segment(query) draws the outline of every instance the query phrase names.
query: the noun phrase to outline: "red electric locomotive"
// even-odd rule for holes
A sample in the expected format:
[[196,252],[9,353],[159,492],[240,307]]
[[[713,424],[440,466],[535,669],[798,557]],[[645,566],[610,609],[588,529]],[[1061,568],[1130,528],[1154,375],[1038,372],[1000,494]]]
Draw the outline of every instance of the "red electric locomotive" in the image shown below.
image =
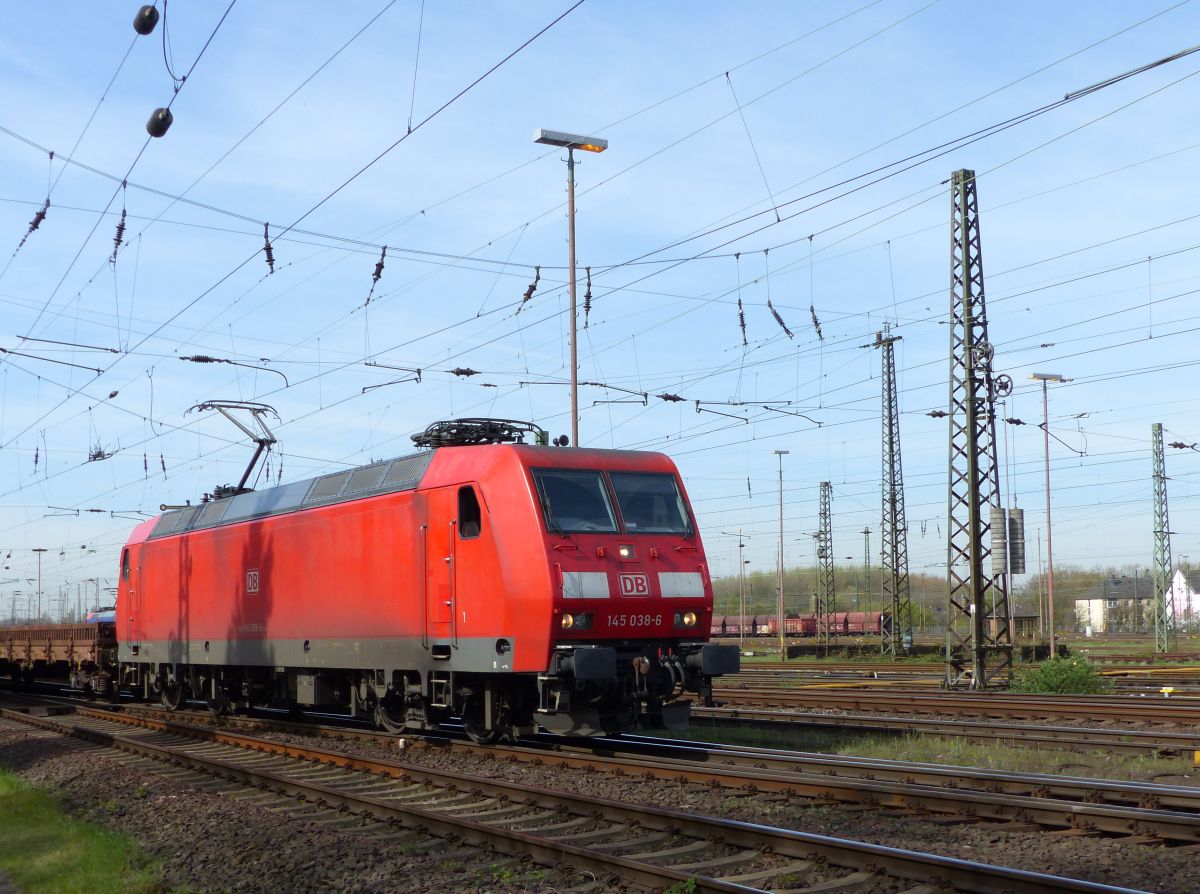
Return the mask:
[[414,439],[423,452],[260,491],[243,491],[166,513],[135,528],[122,553],[117,611],[121,681],[135,692],[175,707],[189,694],[206,700],[214,712],[257,704],[348,711],[393,731],[434,728],[456,715],[476,740],[493,740],[541,727],[556,732],[591,735],[659,724],[676,729],[686,724],[689,691],[710,702],[712,676],[738,671],[737,648],[708,643],[713,596],[703,546],[674,464],[660,453],[545,447],[545,433],[530,424],[493,420],[457,420],[432,426]]

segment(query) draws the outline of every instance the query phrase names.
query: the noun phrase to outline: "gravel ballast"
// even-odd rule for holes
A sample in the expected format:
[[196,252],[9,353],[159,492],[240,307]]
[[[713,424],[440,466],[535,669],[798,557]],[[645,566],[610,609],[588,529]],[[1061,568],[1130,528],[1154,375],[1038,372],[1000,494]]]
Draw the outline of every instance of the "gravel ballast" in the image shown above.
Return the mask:
[[[0,761],[28,781],[54,789],[73,812],[131,834],[164,863],[165,881],[170,885],[189,884],[194,891],[413,891],[556,891],[554,877],[505,865],[502,858],[475,855],[464,861],[448,856],[444,849],[413,853],[410,844],[376,840],[355,829],[329,830],[309,821],[138,773],[112,758],[81,753],[77,748],[16,734],[0,734]],[[996,824],[944,823],[872,809],[813,804],[802,799],[543,765],[538,767],[416,743],[404,747],[353,741],[332,742],[274,733],[271,738],[472,775],[528,783],[631,803],[641,803],[893,846],[1166,894],[1200,891],[1195,854],[1191,849],[1158,847],[1121,840],[1007,829]]]

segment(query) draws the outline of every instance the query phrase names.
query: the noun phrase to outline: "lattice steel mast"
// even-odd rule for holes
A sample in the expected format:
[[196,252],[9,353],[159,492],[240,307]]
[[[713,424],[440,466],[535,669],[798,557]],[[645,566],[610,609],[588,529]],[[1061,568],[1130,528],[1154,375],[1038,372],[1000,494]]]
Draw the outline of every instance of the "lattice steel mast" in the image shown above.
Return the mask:
[[831,637],[832,616],[836,610],[836,599],[832,544],[831,509],[831,482],[820,482],[819,525],[817,536],[817,553],[819,572],[817,592],[817,619],[818,641],[828,645]]
[[1005,682],[1011,670],[1012,651],[1005,569],[1002,558],[993,569],[987,567],[991,552],[989,541],[991,522],[989,507],[1000,505],[994,403],[998,390],[1002,397],[1011,387],[1011,380],[994,381],[992,369],[993,349],[988,339],[976,181],[974,171],[962,170],[952,173],[952,273],[950,335],[948,529],[947,560],[948,588],[948,625],[946,663],[947,685],[980,688]]
[[1173,592],[1171,588],[1172,560],[1169,524],[1162,423],[1152,423],[1154,506],[1154,577],[1153,620],[1156,652],[1164,653],[1173,649],[1175,610]]
[[892,611],[890,630],[883,632],[882,652],[894,656],[912,646],[912,615],[907,544],[907,534],[900,441],[898,400],[893,344],[901,338],[892,335],[886,323],[884,331],[876,334],[875,347],[882,351],[882,495],[881,550],[883,609]]

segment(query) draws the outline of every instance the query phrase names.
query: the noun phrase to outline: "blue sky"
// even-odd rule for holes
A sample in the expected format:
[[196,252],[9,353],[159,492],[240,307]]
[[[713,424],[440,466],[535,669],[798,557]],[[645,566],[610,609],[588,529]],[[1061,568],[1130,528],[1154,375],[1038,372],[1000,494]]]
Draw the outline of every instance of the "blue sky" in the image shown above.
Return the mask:
[[[259,3],[238,0],[174,100],[171,132],[146,146],[145,119],[174,95],[161,32],[134,40],[132,7],[68,1],[10,20],[0,38],[0,176],[0,346],[12,351],[0,366],[0,547],[6,555],[0,603],[27,599],[42,547],[45,601],[113,580],[119,546],[137,517],[237,480],[251,450],[226,421],[186,410],[211,398],[265,401],[280,413],[271,480],[292,480],[409,451],[408,436],[435,419],[474,414],[534,420],[555,434],[568,431],[565,174],[561,153],[532,144],[536,127],[600,134],[612,147],[577,166],[579,265],[592,267],[593,305],[580,338],[580,379],[614,386],[581,389],[583,445],[661,450],[676,457],[692,496],[716,574],[734,573],[736,538],[719,532],[745,530],[752,568],[773,568],[778,534],[776,449],[783,449],[786,561],[810,563],[820,480],[833,482],[834,550],[840,562],[862,563],[864,526],[879,528],[879,354],[865,346],[887,320],[902,338],[897,353],[912,570],[939,573],[945,554],[946,422],[926,415],[947,405],[950,171],[977,170],[989,318],[997,368],[1017,384],[1004,414],[1028,424],[1002,427],[1005,501],[1026,507],[1031,568],[1044,513],[1040,393],[1030,372],[1062,373],[1050,399],[1055,562],[1107,566],[1150,562],[1152,545],[1150,423],[1163,422],[1169,441],[1200,442],[1194,390],[1197,269],[1197,54],[1157,68],[907,170],[833,185],[1022,114],[1195,43],[1200,16],[1194,3],[1007,3],[913,0],[730,4],[585,2],[443,110],[438,109],[569,8],[571,4]],[[1174,554],[1200,557],[1198,453],[1174,448],[1167,457]],[[227,5],[178,0],[166,10],[174,74],[190,69]],[[264,222],[276,234],[301,221],[273,244],[274,274],[262,254]],[[405,375],[370,363],[423,370],[421,380],[362,390]],[[10,260],[50,189],[48,215]],[[122,250],[109,263],[121,208],[128,214]],[[182,362],[197,353],[263,368]],[[382,244],[389,246],[382,276],[366,305]],[[795,336],[788,339],[765,306],[769,298]],[[538,266],[542,276],[531,301],[516,313]],[[627,400],[620,388],[650,393],[647,407]]]

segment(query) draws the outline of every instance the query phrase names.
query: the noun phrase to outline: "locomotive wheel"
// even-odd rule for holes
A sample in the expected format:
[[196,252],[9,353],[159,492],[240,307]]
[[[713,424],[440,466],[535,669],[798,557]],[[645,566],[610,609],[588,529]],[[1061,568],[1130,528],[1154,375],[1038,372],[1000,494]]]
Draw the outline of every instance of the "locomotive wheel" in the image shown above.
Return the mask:
[[502,708],[491,729],[487,728],[484,715],[484,699],[482,694],[475,693],[468,696],[465,700],[461,718],[468,737],[475,743],[485,745],[513,739],[511,728],[504,721],[508,716],[507,710]]
[[408,729],[403,714],[398,714],[389,708],[386,698],[376,706],[374,717],[377,726],[392,734],[402,734]]
[[184,703],[184,692],[183,685],[178,682],[172,682],[163,684],[160,699],[162,704],[167,710],[172,711],[176,710]]
[[100,686],[97,690],[99,697],[107,701],[112,704],[120,704],[121,700],[121,694],[117,679],[107,672],[102,672],[99,677]]
[[212,716],[219,718],[231,713],[231,704],[225,689],[219,689],[215,697],[206,698],[205,702],[208,709]]

